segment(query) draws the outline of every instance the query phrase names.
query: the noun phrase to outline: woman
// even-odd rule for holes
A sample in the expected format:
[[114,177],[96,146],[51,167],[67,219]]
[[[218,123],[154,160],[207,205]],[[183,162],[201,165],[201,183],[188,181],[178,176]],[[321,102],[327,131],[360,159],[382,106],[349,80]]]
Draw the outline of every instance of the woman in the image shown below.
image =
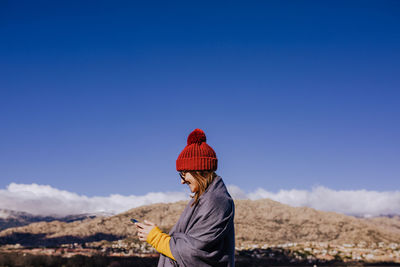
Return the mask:
[[184,210],[176,224],[168,234],[164,233],[152,222],[136,223],[139,239],[150,243],[157,251],[161,253],[158,266],[234,266],[235,235],[234,230],[234,203],[226,188],[222,178],[215,173],[217,166],[217,158],[215,152],[206,142],[206,137],[203,131],[196,128],[188,137],[187,145],[180,154],[176,162],[176,167],[180,174],[182,184],[187,184],[193,194],[191,199]]

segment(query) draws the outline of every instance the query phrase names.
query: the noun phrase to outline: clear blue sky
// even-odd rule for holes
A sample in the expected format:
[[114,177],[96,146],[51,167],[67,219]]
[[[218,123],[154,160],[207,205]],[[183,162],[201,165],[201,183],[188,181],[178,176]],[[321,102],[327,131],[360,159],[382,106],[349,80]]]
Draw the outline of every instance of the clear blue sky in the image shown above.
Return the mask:
[[317,184],[337,189],[400,190],[400,1],[185,1],[181,2],[117,1],[0,1],[0,189],[12,182],[47,184],[57,188],[88,195],[129,194],[144,194],[151,191],[182,191],[175,168],[175,160],[185,145],[187,136],[194,128],[203,128],[219,159],[219,173],[228,184],[234,184],[249,192],[259,187],[273,191],[281,189],[308,189]]

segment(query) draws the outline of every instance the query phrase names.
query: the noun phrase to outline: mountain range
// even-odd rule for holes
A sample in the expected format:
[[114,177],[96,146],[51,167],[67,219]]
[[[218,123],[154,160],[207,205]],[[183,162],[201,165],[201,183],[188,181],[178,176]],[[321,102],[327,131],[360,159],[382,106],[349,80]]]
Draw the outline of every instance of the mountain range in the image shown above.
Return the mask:
[[[326,212],[304,207],[293,207],[268,199],[259,200],[235,200],[235,221],[236,247],[251,245],[280,244],[295,242],[328,242],[332,244],[357,243],[361,242],[372,243],[384,242],[389,243],[400,243],[400,220],[399,216],[368,218],[358,218],[332,212]],[[88,242],[104,240],[110,241],[127,239],[139,242],[136,235],[136,228],[130,221],[131,217],[140,221],[147,220],[155,222],[163,230],[167,232],[177,221],[187,202],[181,201],[167,204],[156,204],[135,208],[113,216],[83,216],[69,219],[64,218],[50,221],[32,222],[28,225],[12,227],[0,231],[0,244],[14,244],[19,243],[23,245],[32,246],[43,244],[59,245],[64,243],[79,242]]]
[[17,211],[6,209],[0,209],[0,231],[8,228],[17,227],[21,226],[28,225],[35,222],[49,222],[57,220],[63,222],[71,222],[79,220],[81,221],[85,219],[92,219],[98,217],[104,217],[111,216],[111,214],[103,213],[95,213],[77,214],[60,217],[58,216],[47,216],[35,215],[27,212]]

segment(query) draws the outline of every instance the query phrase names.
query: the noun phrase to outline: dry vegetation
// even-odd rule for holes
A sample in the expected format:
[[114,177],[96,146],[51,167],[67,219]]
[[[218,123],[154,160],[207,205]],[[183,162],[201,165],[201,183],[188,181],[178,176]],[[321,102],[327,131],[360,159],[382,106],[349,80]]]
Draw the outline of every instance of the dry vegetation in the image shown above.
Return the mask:
[[[267,199],[253,201],[249,200],[235,200],[236,206],[235,225],[237,246],[249,244],[278,244],[292,242],[304,242],[308,241],[327,242],[334,244],[355,243],[363,241],[368,243],[377,242],[400,242],[400,218],[375,218],[369,219],[357,218],[331,212],[324,212],[304,207],[292,207]],[[46,238],[57,238],[65,236],[73,236],[83,238],[93,236],[99,233],[109,235],[119,236],[123,238],[136,238],[136,230],[129,218],[135,218],[141,221],[146,219],[154,222],[165,231],[169,230],[177,221],[187,202],[182,201],[171,204],[155,204],[132,209],[126,212],[110,217],[89,219],[69,223],[56,221],[33,223],[27,226],[6,229],[0,232],[0,240],[17,233],[44,234]]]

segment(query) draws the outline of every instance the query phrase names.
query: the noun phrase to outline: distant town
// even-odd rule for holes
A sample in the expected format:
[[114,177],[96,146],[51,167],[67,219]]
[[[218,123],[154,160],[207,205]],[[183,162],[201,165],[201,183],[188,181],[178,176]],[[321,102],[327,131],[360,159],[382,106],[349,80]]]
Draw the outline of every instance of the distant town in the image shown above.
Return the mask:
[[[263,260],[271,262],[304,263],[354,262],[373,263],[391,263],[400,264],[400,244],[396,243],[386,243],[382,242],[369,244],[362,242],[355,244],[345,244],[337,245],[324,242],[305,242],[303,243],[269,244],[259,245],[248,245],[236,247],[236,253],[238,258],[243,258]],[[157,252],[146,243],[138,243],[125,240],[112,241],[102,241],[79,244],[80,243],[68,244],[64,244],[59,247],[49,248],[50,247],[34,248],[25,247],[18,244],[0,246],[0,253],[13,253],[17,252],[23,255],[36,255],[59,256],[65,258],[70,258],[79,255],[89,257],[99,255],[107,257],[158,257]]]

